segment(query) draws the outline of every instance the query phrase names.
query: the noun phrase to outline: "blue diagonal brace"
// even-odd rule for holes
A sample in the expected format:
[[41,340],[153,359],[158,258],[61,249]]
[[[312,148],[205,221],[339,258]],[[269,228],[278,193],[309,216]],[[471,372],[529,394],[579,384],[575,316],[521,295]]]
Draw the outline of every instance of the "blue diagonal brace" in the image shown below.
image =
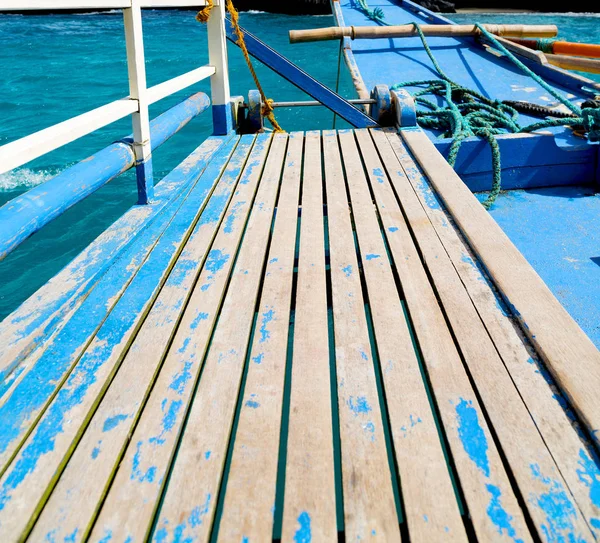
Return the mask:
[[[248,50],[251,55],[332,111],[355,127],[361,128],[375,127],[379,125],[371,118],[335,92],[315,79],[296,65],[247,31],[243,28],[244,40]],[[227,38],[237,45],[237,38],[228,17],[226,23]]]

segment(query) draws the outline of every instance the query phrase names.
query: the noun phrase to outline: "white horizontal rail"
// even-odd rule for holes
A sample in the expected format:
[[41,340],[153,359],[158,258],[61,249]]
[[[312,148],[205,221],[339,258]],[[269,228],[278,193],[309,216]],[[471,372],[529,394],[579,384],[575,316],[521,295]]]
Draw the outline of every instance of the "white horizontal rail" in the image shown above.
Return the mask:
[[[0,174],[7,172],[73,141],[138,111],[138,101],[130,98],[124,98],[75,117],[0,147]],[[215,70],[213,66],[206,65],[176,77],[147,89],[148,104],[152,104],[215,74]]]
[[[132,8],[132,0],[0,0],[0,11],[52,10],[75,9],[111,9]],[[142,8],[175,7],[202,7],[206,5],[206,0],[141,0],[140,4]]]
[[154,103],[166,97],[182,90],[192,85],[213,75],[216,71],[214,66],[207,65],[193,70],[147,89],[147,97],[150,104]]
[[124,98],[75,117],[0,147],[0,174],[7,172],[58,148],[129,115],[138,110],[138,102],[128,98]]

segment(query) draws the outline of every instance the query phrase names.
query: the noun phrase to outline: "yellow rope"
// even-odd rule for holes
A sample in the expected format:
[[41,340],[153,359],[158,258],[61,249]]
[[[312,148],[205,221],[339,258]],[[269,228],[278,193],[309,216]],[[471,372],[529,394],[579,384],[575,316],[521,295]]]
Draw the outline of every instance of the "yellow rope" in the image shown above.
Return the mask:
[[207,4],[196,16],[196,20],[199,22],[203,23],[207,23],[210,17],[210,14],[214,6],[213,0],[207,0]]
[[[237,37],[237,43],[242,50],[245,59],[256,86],[260,94],[263,104],[262,111],[262,115],[266,117],[273,127],[275,132],[285,132],[278,123],[274,115],[273,100],[267,98],[259,81],[248,52],[244,39],[244,35],[242,30],[239,25],[239,14],[233,5],[232,0],[226,0],[226,7],[231,17],[232,26]],[[212,0],[207,0],[207,6],[197,14],[196,18],[199,22],[206,23],[210,16],[210,12],[214,6]]]

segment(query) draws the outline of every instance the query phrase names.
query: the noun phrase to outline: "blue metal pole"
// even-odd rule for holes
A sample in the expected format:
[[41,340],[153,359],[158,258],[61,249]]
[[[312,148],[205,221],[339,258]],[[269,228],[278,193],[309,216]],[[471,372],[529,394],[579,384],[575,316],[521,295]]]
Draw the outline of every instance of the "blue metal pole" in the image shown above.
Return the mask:
[[[250,54],[264,64],[309,95],[317,100],[355,127],[360,128],[378,127],[378,123],[336,93],[318,81],[244,29],[244,40]],[[237,45],[237,37],[230,21],[227,17],[225,27],[228,39]]]
[[[133,135],[118,141],[40,185],[13,199],[0,208],[0,261],[26,239],[48,223],[119,175],[134,166]],[[205,93],[196,93],[150,122],[152,150],[156,149],[198,115],[210,107],[210,100]]]

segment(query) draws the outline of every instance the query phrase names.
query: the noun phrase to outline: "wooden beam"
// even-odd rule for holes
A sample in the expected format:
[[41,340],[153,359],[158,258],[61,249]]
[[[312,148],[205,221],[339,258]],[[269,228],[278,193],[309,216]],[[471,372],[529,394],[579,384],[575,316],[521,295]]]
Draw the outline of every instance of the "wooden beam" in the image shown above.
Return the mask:
[[[368,39],[418,37],[417,29],[411,24],[395,26],[366,26],[332,27],[304,30],[289,30],[289,38],[291,43],[338,40],[348,37],[352,39]],[[557,35],[559,29],[554,25],[506,25],[486,24],[482,27],[489,32],[498,36],[521,37],[553,37]],[[475,25],[420,25],[421,30],[425,36],[452,37],[476,36],[482,33]]]

